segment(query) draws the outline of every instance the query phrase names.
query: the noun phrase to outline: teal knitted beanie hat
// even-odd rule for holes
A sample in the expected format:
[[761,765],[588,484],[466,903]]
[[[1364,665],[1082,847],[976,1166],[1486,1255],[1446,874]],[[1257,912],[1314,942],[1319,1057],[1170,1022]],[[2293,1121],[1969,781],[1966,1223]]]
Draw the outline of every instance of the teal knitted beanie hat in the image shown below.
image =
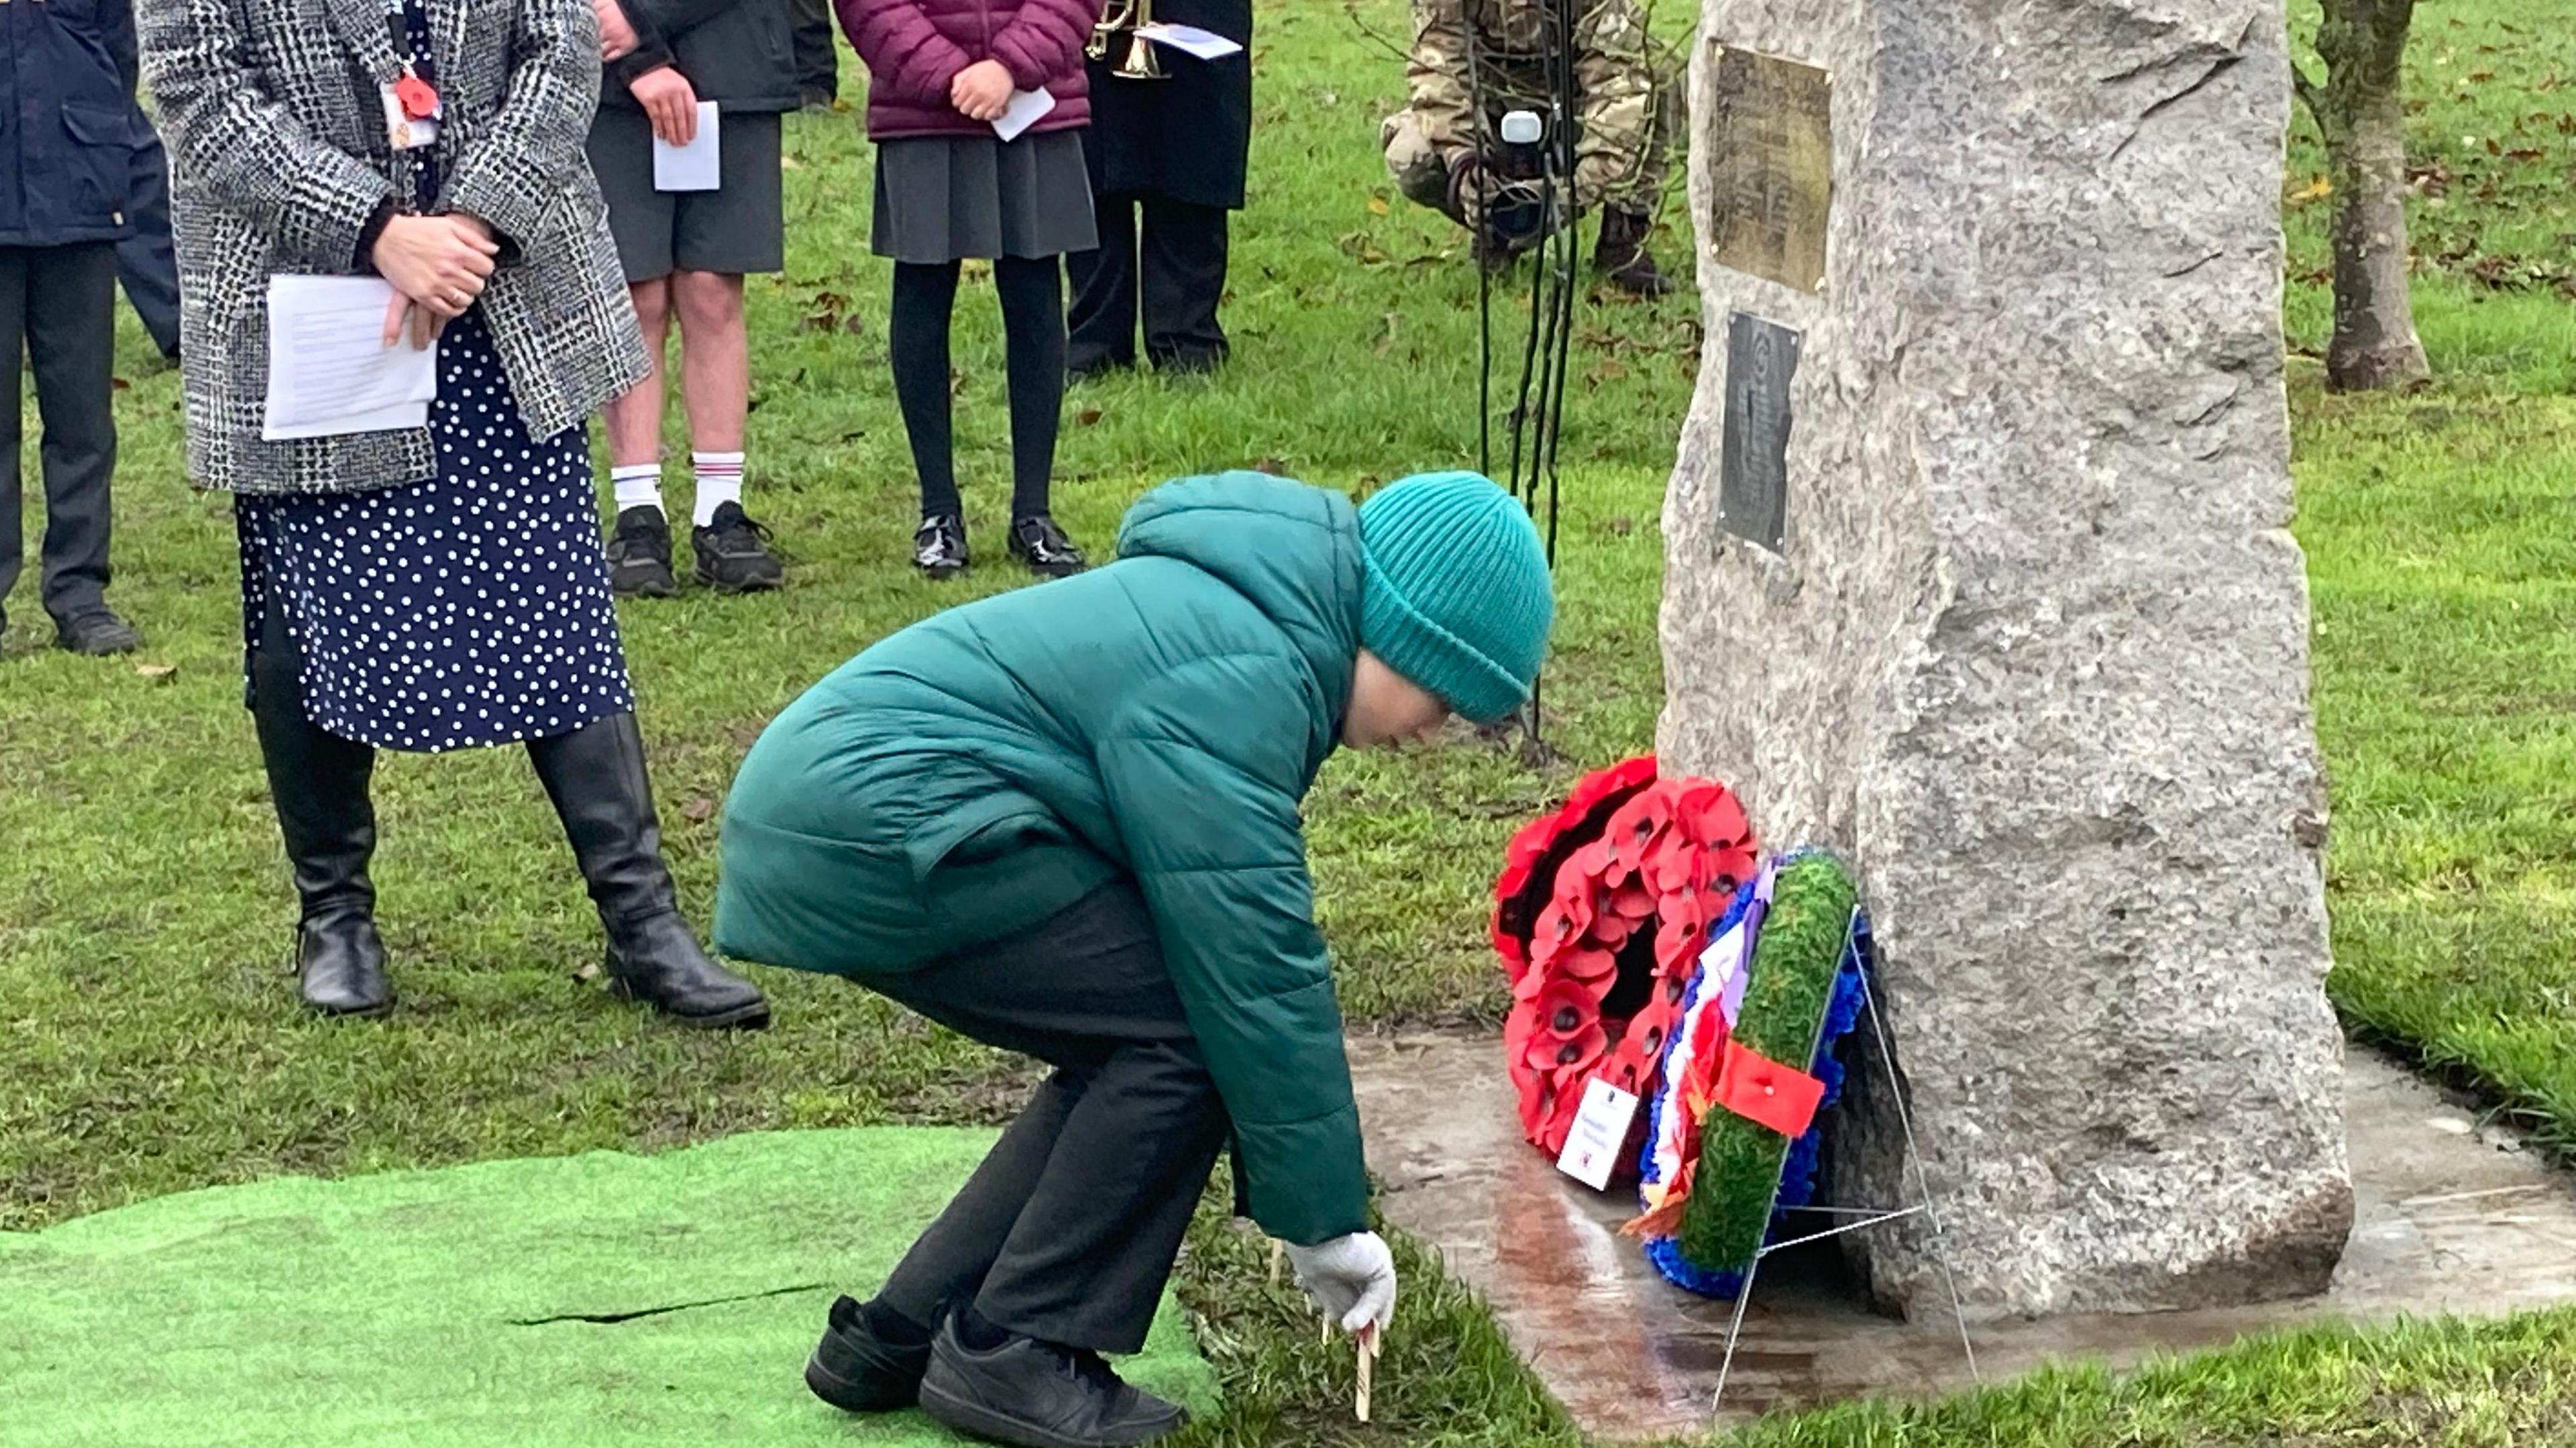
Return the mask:
[[1365,567],[1361,646],[1474,723],[1491,724],[1509,715],[1528,698],[1545,653],[1554,613],[1551,578],[1539,534],[1522,504],[1482,474],[1461,471],[1419,474],[1398,480],[1375,492],[1358,510]]

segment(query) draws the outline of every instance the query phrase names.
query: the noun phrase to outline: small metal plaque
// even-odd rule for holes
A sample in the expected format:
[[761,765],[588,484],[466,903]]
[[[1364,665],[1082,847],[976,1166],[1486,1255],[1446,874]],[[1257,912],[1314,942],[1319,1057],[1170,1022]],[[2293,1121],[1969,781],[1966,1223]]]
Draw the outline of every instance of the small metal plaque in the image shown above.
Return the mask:
[[1726,530],[1777,553],[1783,548],[1787,481],[1786,455],[1792,424],[1792,385],[1803,342],[1801,332],[1741,311],[1729,315],[1717,520]]
[[1808,292],[1816,291],[1824,281],[1832,189],[1831,78],[1823,69],[1722,46],[1711,67],[1705,137],[1711,213],[1707,231],[1713,259],[1721,265]]

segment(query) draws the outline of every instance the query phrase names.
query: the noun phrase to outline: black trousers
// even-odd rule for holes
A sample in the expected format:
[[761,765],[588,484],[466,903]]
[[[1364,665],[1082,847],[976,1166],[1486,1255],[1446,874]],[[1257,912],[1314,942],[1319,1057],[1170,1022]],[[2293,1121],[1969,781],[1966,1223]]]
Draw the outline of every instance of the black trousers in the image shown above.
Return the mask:
[[910,974],[870,979],[869,986],[965,1036],[1036,1057],[1056,1067],[948,1207],[907,1253],[881,1292],[886,1304],[916,1322],[934,1325],[967,1302],[1003,1329],[1066,1346],[1119,1355],[1141,1349],[1201,1191],[1231,1127],[1164,967],[1150,915],[1132,882],[1106,887],[1036,928]]
[[[40,453],[47,518],[42,544],[42,603],[59,622],[101,606],[110,577],[110,487],[118,447],[113,414],[113,349],[116,267],[115,244],[105,241],[46,248],[0,248],[0,359],[14,378],[22,355],[31,362],[43,432]],[[20,406],[14,385],[9,405],[0,408],[0,603],[14,588],[23,566]]]
[[790,0],[793,62],[801,95],[809,103],[818,100],[828,101],[837,97],[837,24],[830,0]]
[[162,142],[140,105],[134,106],[130,124],[139,143],[134,147],[133,188],[127,211],[130,234],[116,246],[117,268],[128,301],[164,357],[176,358],[180,348],[180,299],[171,223],[167,157]]
[[1133,364],[1140,317],[1147,358],[1157,366],[1200,371],[1225,359],[1230,345],[1217,317],[1228,269],[1229,217],[1225,208],[1175,201],[1157,195],[1113,194],[1095,198],[1098,250],[1069,254],[1065,262],[1073,293],[1069,313],[1068,369],[1077,374]]

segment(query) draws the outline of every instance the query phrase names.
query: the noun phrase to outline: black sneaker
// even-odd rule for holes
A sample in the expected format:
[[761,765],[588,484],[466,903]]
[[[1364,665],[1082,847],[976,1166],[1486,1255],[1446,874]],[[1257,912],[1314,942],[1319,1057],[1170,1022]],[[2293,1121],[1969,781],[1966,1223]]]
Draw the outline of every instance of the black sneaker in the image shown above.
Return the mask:
[[1008,552],[1036,573],[1046,578],[1062,578],[1083,572],[1088,565],[1085,556],[1048,514],[1037,514],[1017,520],[1011,527]]
[[141,647],[143,641],[138,631],[106,606],[100,605],[57,621],[57,642],[60,647],[77,655],[100,657],[133,652]]
[[780,586],[784,575],[781,561],[769,546],[770,530],[748,518],[737,503],[727,502],[718,507],[709,526],[692,529],[696,579],[721,594],[737,594],[772,590]]
[[940,514],[924,518],[914,534],[914,566],[931,579],[946,579],[964,571],[969,566],[970,558],[962,518],[952,514]]
[[1184,1409],[1127,1385],[1097,1354],[1015,1336],[988,1352],[966,1348],[952,1318],[936,1339],[919,1392],[920,1407],[930,1418],[956,1431],[1023,1448],[1130,1448],[1161,1438],[1186,1425]]
[[859,1303],[844,1294],[830,1308],[827,1329],[805,1366],[805,1382],[816,1396],[838,1408],[855,1413],[885,1412],[914,1406],[932,1350],[928,1339],[912,1347],[884,1341],[870,1328]]
[[621,510],[606,550],[611,590],[615,595],[660,598],[675,597],[679,591],[672,569],[672,534],[662,510],[648,504]]

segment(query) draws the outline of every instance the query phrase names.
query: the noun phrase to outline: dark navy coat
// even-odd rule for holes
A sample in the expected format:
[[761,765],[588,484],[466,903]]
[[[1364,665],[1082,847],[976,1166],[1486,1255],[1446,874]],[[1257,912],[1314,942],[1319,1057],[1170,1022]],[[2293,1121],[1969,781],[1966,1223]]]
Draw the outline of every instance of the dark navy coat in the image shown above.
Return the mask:
[[[1096,195],[1154,195],[1190,204],[1240,210],[1244,203],[1246,165],[1252,121],[1253,76],[1249,50],[1214,63],[1165,49],[1159,58],[1169,79],[1158,81],[1121,80],[1112,73],[1125,54],[1124,41],[1110,45],[1108,57],[1090,62],[1091,127],[1084,144]],[[1251,0],[1153,0],[1155,21],[1193,25],[1249,46],[1253,20]]]
[[131,91],[136,44],[132,0],[24,0],[0,4],[0,115],[0,247],[44,247],[121,239],[126,233],[136,142]]

